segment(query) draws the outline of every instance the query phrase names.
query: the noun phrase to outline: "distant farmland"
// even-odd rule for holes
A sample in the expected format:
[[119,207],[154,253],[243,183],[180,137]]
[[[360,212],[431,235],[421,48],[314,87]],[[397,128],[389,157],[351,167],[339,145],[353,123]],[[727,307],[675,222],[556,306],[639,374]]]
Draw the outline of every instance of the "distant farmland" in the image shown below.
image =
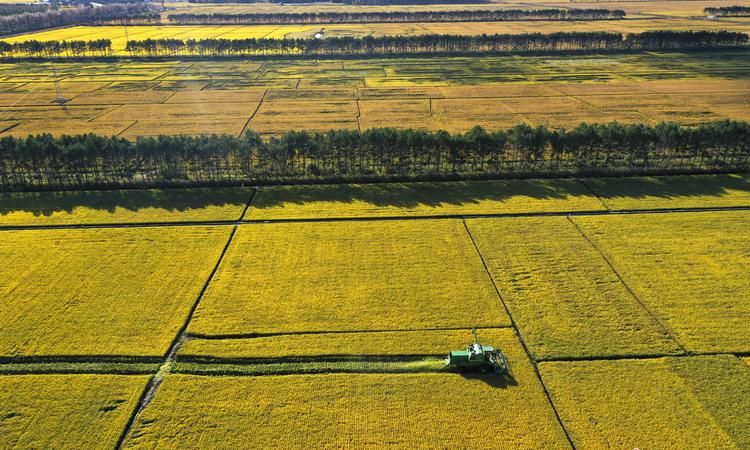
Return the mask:
[[333,128],[364,129],[378,127],[392,127],[463,132],[479,124],[489,129],[505,129],[519,123],[571,128],[582,122],[654,123],[664,121],[696,124],[725,118],[750,120],[750,83],[744,78],[750,71],[750,51],[691,53],[653,53],[630,55],[593,55],[577,57],[575,66],[565,56],[486,57],[478,58],[411,58],[376,60],[243,61],[56,63],[56,69],[64,96],[70,101],[62,108],[52,102],[56,95],[50,63],[4,65],[0,89],[0,136],[47,132],[55,134],[93,132],[132,138],[142,135],[228,133],[236,136],[249,129],[269,136],[291,130],[326,131]]

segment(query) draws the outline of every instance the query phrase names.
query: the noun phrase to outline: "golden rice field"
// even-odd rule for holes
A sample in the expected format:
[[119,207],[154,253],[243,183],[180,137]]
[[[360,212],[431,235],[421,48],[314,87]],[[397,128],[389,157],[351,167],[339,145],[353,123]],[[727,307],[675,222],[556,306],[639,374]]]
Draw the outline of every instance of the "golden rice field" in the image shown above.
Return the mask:
[[550,180],[518,180],[423,183],[354,184],[264,187],[260,188],[243,219],[254,221],[302,219],[357,218],[505,214],[614,211],[623,210],[709,207],[750,207],[750,176],[739,174],[725,175],[703,175],[660,177],[608,178],[577,180],[554,179]]
[[[260,188],[127,191],[42,194],[2,194],[0,206],[0,448],[120,448],[131,449],[358,448],[481,448],[485,449],[614,448],[689,448],[744,449],[750,447],[750,396],[748,248],[747,229],[750,185],[746,174],[564,180],[489,181]],[[503,349],[511,365],[509,376],[448,372],[441,357],[470,343],[474,325],[482,342]],[[249,201],[246,219],[237,223]]]
[[484,214],[605,210],[603,205],[592,192],[579,182],[574,180],[557,179],[553,180],[524,180],[421,183],[353,184],[298,186],[285,186],[261,188],[245,216],[245,220],[254,220],[330,218],[434,216]]
[[[473,338],[469,329],[459,330],[445,330],[397,331],[361,332],[344,332],[309,334],[288,334],[229,339],[190,339],[179,348],[178,358],[214,358],[237,359],[249,358],[260,359],[289,358],[304,358],[326,356],[410,356],[436,355],[443,356],[446,348],[462,348]],[[488,342],[495,342],[507,335],[508,329],[483,328],[478,331],[480,338]]]
[[189,333],[201,335],[249,335],[255,333],[273,333],[386,330],[418,330],[440,328],[465,328],[509,325],[509,319],[501,308],[491,283],[460,220],[441,220],[427,223],[410,221],[262,224],[240,227],[190,324]]
[[[271,3],[262,2],[251,4],[196,4],[181,2],[167,2],[166,6],[171,9],[163,14],[164,18],[169,14],[179,13],[204,14],[287,13],[336,12],[371,11],[426,11],[481,10],[571,8],[571,2],[540,0],[534,0],[525,2],[503,1],[493,1],[485,3],[453,5],[449,4],[401,5],[348,5],[332,3]],[[684,1],[674,0],[634,1],[622,1],[576,1],[574,7],[579,8],[594,8],[621,9],[627,12],[627,18],[653,18],[670,19],[686,17],[704,17],[703,8],[717,5],[717,1],[705,0]],[[730,4],[749,6],[750,2],[746,0],[735,0]]]
[[0,63],[0,136],[24,136],[44,132],[55,134],[93,132],[132,139],[168,133],[190,135],[220,133],[239,135],[249,129],[267,136],[291,130],[326,131],[333,128],[364,129],[376,127],[391,127],[464,132],[477,125],[490,129],[505,129],[520,123],[571,128],[582,122],[656,123],[664,120],[694,125],[720,119],[750,120],[750,84],[746,74],[750,72],[750,51],[661,53],[580,56],[573,61],[564,56],[509,56],[376,59],[318,60],[107,62],[61,62],[54,64],[63,94],[70,101],[63,107],[56,105],[53,69],[49,63]]
[[243,39],[252,38],[261,39],[312,38],[317,32],[323,32],[325,37],[406,36],[434,34],[468,35],[573,32],[595,31],[623,33],[635,33],[665,29],[678,31],[701,30],[724,30],[742,32],[750,32],[750,21],[746,18],[736,18],[720,20],[707,20],[701,17],[651,17],[625,20],[599,21],[448,22],[342,24],[274,25],[152,25],[116,26],[76,26],[65,28],[32,32],[1,39],[11,43],[32,40],[46,41],[51,40],[87,40],[93,37],[111,40],[114,53],[118,55],[126,55],[127,40],[162,39],[168,38],[181,39]]
[[564,424],[577,448],[699,448],[744,449],[750,446],[750,379],[747,368],[738,358],[729,355],[637,360],[571,362],[546,362],[540,364],[540,371]]
[[539,218],[481,219],[468,221],[468,227],[474,237],[504,300],[534,356],[538,359],[573,357],[596,357],[620,355],[664,355],[680,353],[680,349],[658,322],[640,305],[598,252],[565,216]]
[[74,375],[0,375],[0,447],[4,449],[45,449],[74,450],[83,448],[101,450],[114,448],[147,382],[148,376],[95,375],[78,374]]
[[745,229],[750,219],[750,213],[727,211],[720,214],[700,213],[662,214],[639,217],[577,217],[573,220],[601,251],[635,294],[674,335],[687,350],[693,352],[750,352],[750,328],[746,326],[750,318],[750,277],[746,276],[750,261],[750,243]]
[[663,177],[642,177],[611,179],[589,179],[585,181],[586,185],[595,192],[609,210],[623,210],[710,207],[740,207],[750,205],[750,177],[746,175],[731,174],[725,175],[681,176]]
[[187,188],[183,189],[100,191],[36,192],[0,193],[0,226],[46,225],[167,222],[239,220],[252,194],[251,189],[232,188],[206,189]]
[[[171,449],[194,447],[229,449],[251,446],[255,448],[304,449],[315,447],[346,448],[382,448],[383,444],[396,448],[438,447],[443,448],[570,448],[533,370],[512,330],[498,330],[492,337],[516,363],[513,367],[513,380],[510,384],[469,375],[431,373],[427,374],[343,374],[242,377],[201,377],[175,374],[166,378],[156,398],[146,408],[126,440],[124,448],[133,449],[150,448]],[[467,433],[468,423],[484,432]]]
[[3,231],[0,245],[0,299],[0,358],[10,357],[81,356],[161,356],[166,352],[186,318],[229,236],[230,229],[203,227],[199,228],[171,228]]

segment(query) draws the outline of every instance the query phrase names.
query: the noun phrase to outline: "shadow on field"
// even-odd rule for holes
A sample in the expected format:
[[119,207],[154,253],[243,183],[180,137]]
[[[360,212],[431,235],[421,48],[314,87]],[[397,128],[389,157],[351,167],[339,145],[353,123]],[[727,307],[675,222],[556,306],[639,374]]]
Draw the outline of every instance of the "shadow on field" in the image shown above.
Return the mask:
[[176,189],[155,189],[133,190],[99,191],[32,192],[0,193],[0,217],[15,212],[30,212],[37,216],[48,216],[57,212],[71,212],[77,208],[113,212],[118,208],[133,211],[154,208],[175,212],[202,209],[210,206],[217,207],[231,207],[244,208],[254,191],[248,188],[178,188]]
[[518,384],[514,377],[510,374],[499,375],[494,373],[484,374],[473,372],[465,372],[459,374],[467,380],[479,380],[495,388],[505,388],[517,386]]
[[358,202],[380,207],[414,208],[422,206],[435,207],[450,205],[458,206],[476,204],[482,201],[506,201],[520,197],[543,200],[548,199],[573,200],[577,197],[591,197],[591,189],[601,198],[627,197],[636,199],[648,197],[675,198],[715,196],[719,197],[733,191],[750,192],[750,175],[685,175],[679,176],[583,179],[584,183],[571,179],[510,180],[451,182],[422,182],[408,183],[284,186],[263,188],[252,205],[255,210],[281,206],[285,204],[301,205],[312,202],[351,203]]
[[[366,209],[368,204],[374,207],[388,207],[410,209],[421,207],[465,206],[487,201],[505,202],[515,199],[560,200],[574,201],[578,198],[592,198],[592,190],[603,200],[619,198],[661,198],[718,197],[732,193],[750,193],[750,175],[689,175],[679,176],[582,179],[583,183],[573,179],[499,180],[491,181],[431,182],[273,186],[263,187],[252,203],[252,207],[259,210],[287,205],[302,205],[310,203],[352,204],[358,203]],[[238,188],[186,188],[98,191],[0,193],[0,217],[16,212],[29,212],[37,216],[48,216],[57,212],[71,212],[77,208],[114,212],[117,208],[133,211],[155,208],[173,212],[197,210],[209,207],[236,207],[241,211],[250,199],[253,189]]]

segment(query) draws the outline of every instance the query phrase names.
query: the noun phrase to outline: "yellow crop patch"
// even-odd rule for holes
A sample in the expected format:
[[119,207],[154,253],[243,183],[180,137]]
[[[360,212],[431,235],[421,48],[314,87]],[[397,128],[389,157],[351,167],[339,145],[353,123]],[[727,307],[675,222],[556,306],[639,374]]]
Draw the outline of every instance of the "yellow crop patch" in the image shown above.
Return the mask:
[[538,359],[569,357],[611,356],[615,355],[674,354],[680,350],[668,334],[628,291],[595,248],[590,245],[567,218],[561,217],[539,218],[480,219],[468,221],[468,225],[487,264],[501,294],[531,351]]
[[496,448],[567,449],[569,445],[542,390],[536,375],[512,330],[499,331],[493,342],[505,351],[514,370],[510,381],[494,376],[463,375],[446,373],[404,374],[344,374],[237,377],[230,376],[214,377],[179,375],[167,376],[153,400],[139,417],[125,443],[125,449],[177,449],[196,445],[218,449],[253,448],[276,449],[343,448],[435,448]]
[[120,229],[2,231],[0,246],[0,299],[0,356],[96,355],[159,356],[164,354],[184,322],[228,238],[230,227],[178,228],[154,228]]
[[189,327],[190,333],[212,335],[276,332],[380,330],[410,330],[509,325],[508,319],[460,220],[442,220],[432,222],[410,221],[259,224],[240,226],[220,267],[204,296]]
[[750,264],[750,241],[747,237],[747,226],[750,221],[750,212],[725,211],[723,212],[637,215],[602,217],[577,217],[573,219],[598,246],[611,261],[626,283],[690,352],[750,352],[750,279],[746,271]]
[[0,375],[0,449],[47,449],[66,450],[89,449],[93,450],[114,448],[148,380],[148,376],[96,375],[77,374],[73,375]]
[[[460,330],[395,331],[370,332],[295,334],[264,336],[234,339],[190,339],[180,346],[178,357],[201,358],[226,358],[231,359],[254,358],[262,359],[331,356],[400,356],[447,355],[448,351],[464,348],[473,341],[470,329]],[[507,329],[478,329],[480,341],[494,344],[507,336]]]
[[421,183],[407,183],[293,186],[267,187],[260,190],[245,216],[245,220],[253,220],[317,218],[335,218],[401,216],[430,216],[513,213],[605,210],[603,204],[587,189],[576,180],[527,180]]
[[126,190],[116,191],[81,191],[0,193],[0,226],[123,223],[173,222],[201,221],[238,220],[252,194],[252,190],[237,188],[186,188],[181,189]]
[[649,448],[660,449],[683,448],[742,449],[750,448],[750,379],[747,368],[735,356],[715,356],[637,360],[574,362],[546,362],[539,364],[542,376],[565,426],[577,448]]
[[750,206],[750,176],[738,174],[728,175],[700,175],[660,177],[609,178],[584,180],[609,208],[614,210],[719,207]]

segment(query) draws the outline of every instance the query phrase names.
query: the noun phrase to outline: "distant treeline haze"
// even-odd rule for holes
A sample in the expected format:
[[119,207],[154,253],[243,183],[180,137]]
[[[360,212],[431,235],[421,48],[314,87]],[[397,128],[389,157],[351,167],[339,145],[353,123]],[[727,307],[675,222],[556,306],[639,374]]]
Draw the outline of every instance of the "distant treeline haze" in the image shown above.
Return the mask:
[[728,170],[747,170],[750,166],[750,124],[746,122],[720,121],[694,127],[665,123],[655,125],[583,124],[571,130],[552,130],[520,124],[506,131],[488,132],[478,126],[465,134],[389,129],[372,129],[364,131],[338,130],[325,133],[292,132],[265,140],[251,131],[240,137],[221,135],[197,137],[171,136],[139,138],[134,143],[121,138],[87,135],[55,137],[44,135],[21,138],[7,137],[0,139],[0,183],[4,189],[111,186],[174,185],[350,179],[355,180],[380,179],[493,177],[498,176],[678,172]]
[[521,21],[607,20],[620,19],[625,18],[625,12],[621,10],[595,9],[541,9],[537,10],[473,10],[451,11],[403,11],[291,13],[213,14],[194,14],[184,13],[167,15],[170,23],[182,25],[215,24],[302,24],[335,23],[387,23],[410,22],[474,22]]
[[132,24],[139,23],[157,23],[160,19],[160,15],[152,10],[149,5],[142,3],[133,3],[131,4],[115,4],[96,7],[86,7],[23,13],[14,15],[0,16],[0,35],[14,34],[43,29],[75,25],[105,22],[111,22]]
[[704,9],[704,14],[719,17],[725,16],[728,17],[743,17],[750,16],[750,7],[744,6],[727,6],[725,7],[708,7]]
[[[305,3],[333,3],[353,5],[362,5],[366,6],[377,5],[423,5],[438,4],[442,5],[451,4],[475,4],[490,3],[486,0],[306,0]],[[268,2],[268,0],[188,0],[189,3],[263,3]]]

